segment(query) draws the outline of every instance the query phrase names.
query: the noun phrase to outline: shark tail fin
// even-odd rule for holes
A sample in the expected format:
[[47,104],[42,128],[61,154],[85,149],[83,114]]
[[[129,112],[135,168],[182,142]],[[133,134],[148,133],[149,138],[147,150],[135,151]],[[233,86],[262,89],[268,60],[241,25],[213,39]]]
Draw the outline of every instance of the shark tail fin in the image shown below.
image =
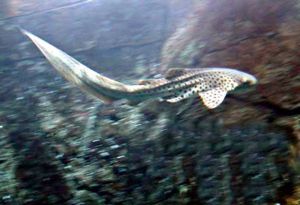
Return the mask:
[[25,30],[20,28],[21,32],[26,36],[34,43],[47,59],[60,74],[69,81],[74,84],[80,88],[84,91],[98,98],[106,103],[122,98],[122,93],[126,93],[130,88],[130,86],[123,84],[119,82],[106,77],[94,71],[81,63],[72,57],[45,41],[31,33]]

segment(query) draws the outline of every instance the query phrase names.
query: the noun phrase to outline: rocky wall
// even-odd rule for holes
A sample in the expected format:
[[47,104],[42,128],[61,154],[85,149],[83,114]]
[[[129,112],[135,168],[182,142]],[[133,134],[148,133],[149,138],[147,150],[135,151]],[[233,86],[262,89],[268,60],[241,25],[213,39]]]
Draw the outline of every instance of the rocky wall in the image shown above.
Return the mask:
[[[300,33],[300,6],[300,1],[296,0],[281,1],[273,0],[260,1],[254,0],[213,1],[205,0],[200,2],[190,17],[186,19],[186,23],[181,25],[173,35],[167,41],[162,52],[162,72],[171,67],[225,67],[238,68],[254,75],[258,78],[258,85],[254,88],[246,90],[240,93],[234,92],[226,99],[223,109],[217,109],[215,114],[224,119],[224,123],[230,126],[252,123],[266,123],[271,127],[287,130],[291,145],[294,155],[293,162],[299,165],[300,119],[300,63],[299,59]],[[291,191],[291,196],[295,192]]]
[[[281,38],[277,29],[297,22],[297,1],[268,1],[242,0],[226,1],[196,1],[196,8],[185,8],[186,1],[169,1],[170,8],[164,15],[170,17],[164,27],[160,25],[166,21],[160,21],[162,9],[155,7],[166,3],[159,1],[128,1],[126,6],[118,1],[92,1],[88,3],[68,1],[66,5],[54,0],[52,6],[45,2],[37,7],[38,2],[27,3],[27,9],[21,6],[23,1],[1,1],[1,9],[14,6],[11,12],[2,12],[1,48],[5,54],[1,61],[0,116],[0,204],[50,205],[59,204],[182,204],[259,204],[263,205],[284,204],[295,205],[299,203],[299,170],[297,142],[299,131],[299,109],[297,100],[289,100],[291,95],[298,96],[291,87],[297,87],[297,64],[290,63],[298,60],[294,55],[298,37]],[[173,30],[175,24],[179,25],[178,29],[165,44],[162,55],[162,63],[161,72],[172,66],[181,67],[224,66],[241,68],[257,76],[259,80],[258,86],[231,93],[220,107],[211,111],[205,109],[197,98],[190,104],[183,102],[172,104],[150,101],[133,106],[121,102],[111,105],[104,105],[88,97],[59,77],[31,44],[11,27],[15,24],[20,24],[87,63],[109,69],[100,72],[133,81],[137,76],[138,70],[130,70],[125,62],[134,65],[142,59],[136,68],[158,61],[159,50],[163,41],[157,49],[149,49],[155,44],[157,35],[164,38]],[[192,13],[185,24],[177,24],[182,15]],[[96,32],[95,27],[105,19],[110,19],[108,24]],[[276,57],[269,45],[280,46]],[[274,99],[267,90],[280,92]],[[281,83],[286,92],[272,85]],[[94,5],[106,5],[101,12]],[[268,61],[277,66],[273,73]],[[290,71],[288,80],[283,81],[286,71]],[[292,27],[281,32],[294,31],[299,27]],[[134,52],[145,57],[135,58]],[[141,42],[149,42],[148,48]],[[87,42],[96,36],[96,41]],[[123,53],[126,58],[114,53]],[[120,64],[125,71],[118,70]],[[272,27],[270,20],[277,25]],[[144,8],[144,12],[135,8]]]

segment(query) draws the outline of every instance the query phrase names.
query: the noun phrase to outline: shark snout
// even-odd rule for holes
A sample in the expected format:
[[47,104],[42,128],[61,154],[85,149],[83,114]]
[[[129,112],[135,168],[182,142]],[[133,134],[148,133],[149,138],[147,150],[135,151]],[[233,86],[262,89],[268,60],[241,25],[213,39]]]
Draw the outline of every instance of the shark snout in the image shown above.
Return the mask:
[[257,83],[257,78],[254,76],[250,74],[245,74],[244,78],[243,76],[243,81],[250,84],[251,85],[253,85]]

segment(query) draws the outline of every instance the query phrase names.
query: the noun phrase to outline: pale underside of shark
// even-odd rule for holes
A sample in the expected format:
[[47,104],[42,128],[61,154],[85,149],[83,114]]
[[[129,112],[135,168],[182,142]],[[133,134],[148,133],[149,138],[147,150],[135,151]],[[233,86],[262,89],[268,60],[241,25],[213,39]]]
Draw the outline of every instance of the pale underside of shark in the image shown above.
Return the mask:
[[132,102],[138,102],[150,99],[158,99],[173,103],[195,96],[199,96],[207,108],[212,109],[221,104],[225,97],[228,91],[234,90],[238,86],[244,83],[255,84],[257,81],[255,77],[244,72],[228,68],[176,68],[170,69],[166,74],[165,78],[140,81],[138,85],[128,85],[108,78],[92,70],[64,52],[29,32],[24,30],[21,30],[39,49],[58,72],[68,80],[83,90],[106,103],[122,99],[126,99]]

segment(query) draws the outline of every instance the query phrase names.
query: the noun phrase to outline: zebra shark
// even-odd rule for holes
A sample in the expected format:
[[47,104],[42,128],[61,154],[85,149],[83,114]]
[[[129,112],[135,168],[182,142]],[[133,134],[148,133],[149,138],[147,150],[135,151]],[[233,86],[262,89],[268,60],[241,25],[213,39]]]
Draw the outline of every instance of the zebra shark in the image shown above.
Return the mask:
[[31,40],[43,54],[50,63],[63,77],[84,91],[98,98],[105,103],[110,103],[117,100],[126,99],[130,102],[139,102],[151,99],[157,99],[173,103],[195,96],[199,96],[202,100],[203,104],[209,109],[215,108],[221,104],[225,97],[228,91],[234,90],[235,88],[244,83],[253,84],[257,83],[257,79],[252,75],[235,69],[227,68],[175,68],[169,69],[164,78],[157,79],[141,80],[138,84],[132,85],[125,84],[104,76],[94,71],[81,63],[69,55],[57,48],[35,35],[21,28],[21,32]]

